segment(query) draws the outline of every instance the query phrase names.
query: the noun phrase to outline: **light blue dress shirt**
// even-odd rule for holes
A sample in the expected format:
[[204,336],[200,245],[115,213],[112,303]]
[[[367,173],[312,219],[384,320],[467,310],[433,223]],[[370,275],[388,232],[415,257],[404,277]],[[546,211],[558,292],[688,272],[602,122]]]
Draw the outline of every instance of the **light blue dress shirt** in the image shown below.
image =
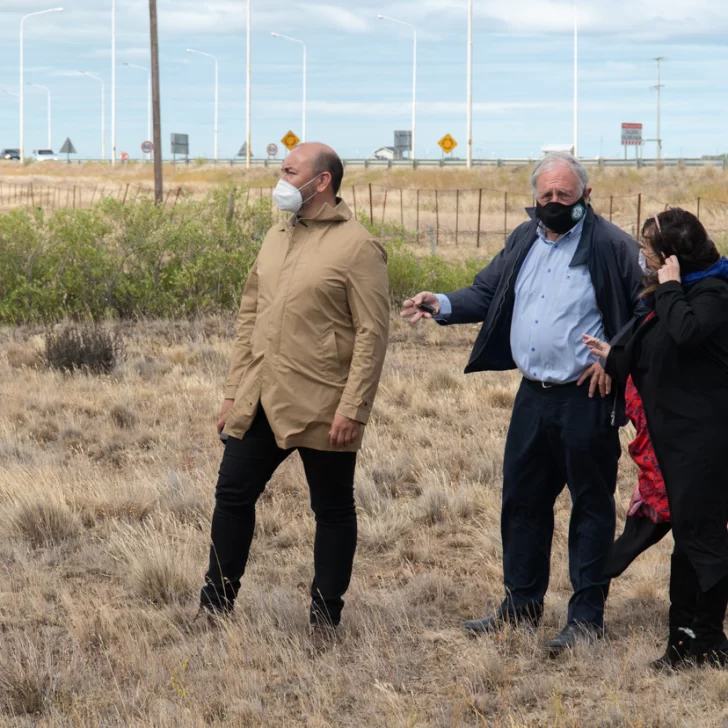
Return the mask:
[[[591,278],[586,265],[569,267],[580,242],[584,220],[555,242],[549,241],[542,225],[538,229],[538,238],[527,255],[516,281],[514,308],[511,327],[511,348],[513,358],[519,370],[528,379],[556,384],[575,382],[596,359],[582,342],[582,333],[604,339],[604,331]],[[453,310],[448,297],[439,293],[440,311],[438,318],[446,319]]]

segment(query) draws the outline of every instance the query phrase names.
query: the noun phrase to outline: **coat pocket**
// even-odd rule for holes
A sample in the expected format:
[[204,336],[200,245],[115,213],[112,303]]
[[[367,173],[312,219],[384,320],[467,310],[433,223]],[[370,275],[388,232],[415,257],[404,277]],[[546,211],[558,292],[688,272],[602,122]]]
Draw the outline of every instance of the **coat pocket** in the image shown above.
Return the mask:
[[343,367],[336,334],[334,328],[329,328],[323,333],[321,350],[322,352],[322,363],[327,375],[331,377],[333,381],[338,382],[344,379]]

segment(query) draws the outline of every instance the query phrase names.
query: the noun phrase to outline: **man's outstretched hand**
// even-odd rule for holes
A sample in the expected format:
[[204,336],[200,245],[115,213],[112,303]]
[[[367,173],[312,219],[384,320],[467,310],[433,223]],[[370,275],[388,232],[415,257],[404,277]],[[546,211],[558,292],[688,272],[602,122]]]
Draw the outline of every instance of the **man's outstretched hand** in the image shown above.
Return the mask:
[[402,318],[409,319],[410,324],[415,324],[423,318],[433,318],[433,315],[420,309],[419,306],[423,304],[430,306],[435,309],[435,316],[439,311],[440,306],[439,301],[436,295],[430,292],[422,292],[411,298],[405,300],[400,315]]

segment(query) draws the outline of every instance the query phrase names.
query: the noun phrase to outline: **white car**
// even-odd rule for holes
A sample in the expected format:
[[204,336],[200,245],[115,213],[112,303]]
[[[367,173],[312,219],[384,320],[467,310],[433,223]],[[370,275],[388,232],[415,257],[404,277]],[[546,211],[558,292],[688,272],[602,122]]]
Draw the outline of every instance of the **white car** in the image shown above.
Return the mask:
[[32,157],[34,161],[58,161],[58,157],[56,155],[52,150],[48,149],[38,149],[33,151]]

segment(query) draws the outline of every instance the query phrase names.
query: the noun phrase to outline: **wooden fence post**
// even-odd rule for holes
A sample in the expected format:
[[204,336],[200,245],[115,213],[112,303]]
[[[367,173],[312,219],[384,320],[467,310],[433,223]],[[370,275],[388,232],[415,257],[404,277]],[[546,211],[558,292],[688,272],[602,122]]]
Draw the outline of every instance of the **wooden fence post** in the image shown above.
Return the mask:
[[420,228],[420,192],[417,188],[416,195],[416,242],[419,242]]
[[697,199],[697,219],[700,220],[701,203],[701,199],[699,196]]
[[439,234],[440,230],[439,219],[439,210],[438,191],[439,190],[435,189],[435,196],[436,218],[436,245],[439,245]]
[[638,193],[637,210],[637,218],[636,235],[639,236],[641,231],[641,219],[642,197],[642,193]]
[[611,194],[610,197],[609,218],[610,223],[611,221],[612,223],[613,215],[613,197]]
[[352,185],[352,189],[353,203],[355,219],[358,220],[357,208],[356,197],[355,185]]
[[370,218],[370,222],[372,223],[374,222],[373,213],[373,202],[372,187],[372,183],[369,183],[368,188],[369,186],[369,196]]
[[126,206],[125,205],[130,184],[131,183],[127,183],[126,186],[124,193],[122,202],[122,206]]
[[477,228],[476,241],[476,247],[480,248],[481,219],[482,203],[482,196],[483,192],[482,188],[479,189],[478,210]]
[[35,207],[34,192],[33,185],[34,184],[30,183],[30,191],[31,203],[32,207]]
[[388,190],[389,189],[385,188],[384,198],[383,205],[382,224],[383,226],[385,222],[386,212],[386,206],[387,202]]
[[459,188],[456,192],[456,210],[455,233],[455,244],[458,245],[459,227]]
[[508,193],[507,190],[504,194],[504,240],[507,240],[508,236],[508,220],[507,222],[508,214]]
[[76,185],[74,185],[73,188],[72,202],[72,206],[75,211],[76,207]]
[[403,231],[404,229],[404,221],[403,200],[403,190],[404,189],[400,188],[400,217],[401,227]]

